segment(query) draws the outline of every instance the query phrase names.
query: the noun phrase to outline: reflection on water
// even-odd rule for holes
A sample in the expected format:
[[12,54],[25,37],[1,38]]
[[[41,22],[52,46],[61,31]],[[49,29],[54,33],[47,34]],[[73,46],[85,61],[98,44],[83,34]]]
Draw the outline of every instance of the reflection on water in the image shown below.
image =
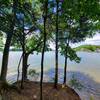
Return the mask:
[[[93,99],[94,100],[100,100],[100,83],[98,83],[92,79],[89,75],[85,75],[84,73],[80,72],[76,71],[78,72],[72,71],[68,71],[67,74],[67,83],[70,87],[69,82],[72,78],[73,74],[74,75],[74,79],[76,79],[78,83],[80,83],[82,85],[81,90],[78,90],[78,88],[74,88],[77,93],[78,93],[81,98],[81,100],[90,100],[91,95]],[[47,82],[54,82],[54,74],[55,76],[54,72],[55,73],[54,69],[51,69],[47,71],[44,73],[44,81]],[[63,83],[63,69],[59,69],[59,83]],[[28,76],[29,79],[35,81],[40,81],[40,76],[36,77],[30,76],[31,77]],[[16,81],[16,75],[13,76],[8,78],[8,82],[12,82]],[[11,81],[12,80],[14,81]]]
[[[78,52],[78,56],[82,58],[80,63],[78,64],[77,64],[74,62],[72,62],[68,61],[68,71],[77,71],[82,72],[86,74],[88,74],[97,81],[100,82],[100,76],[99,78],[100,74],[100,54],[98,53],[92,53],[82,52]],[[8,63],[9,68],[8,73],[11,74],[17,71],[17,68],[20,56],[21,56],[21,52],[10,52],[9,61],[9,65]],[[55,62],[54,63],[55,59],[55,56],[54,58],[55,52],[51,51],[53,52],[46,52],[45,55],[44,70],[46,71],[52,68],[54,68]],[[36,69],[38,72],[40,69],[40,64],[41,54],[38,54],[38,56],[35,52],[33,55],[30,55],[28,63],[30,64],[30,68]],[[59,54],[59,68],[63,68],[64,64],[64,57]],[[1,67],[2,58],[2,54],[0,51],[0,65]]]

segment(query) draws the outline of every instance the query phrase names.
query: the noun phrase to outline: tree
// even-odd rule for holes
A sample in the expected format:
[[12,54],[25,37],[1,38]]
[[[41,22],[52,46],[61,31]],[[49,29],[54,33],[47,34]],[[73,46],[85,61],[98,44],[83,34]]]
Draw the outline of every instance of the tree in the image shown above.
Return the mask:
[[[16,40],[18,45],[20,44],[20,48],[21,47],[23,52],[20,61],[20,63],[22,58],[24,55],[24,62],[23,64],[25,65],[22,65],[22,75],[23,73],[22,78],[21,86],[23,89],[23,81],[27,79],[27,75],[28,65],[29,67],[28,63],[28,59],[29,55],[33,53],[34,51],[41,52],[42,52],[43,43],[45,42],[43,42],[44,36],[44,29],[43,29],[44,27],[43,22],[39,22],[44,19],[46,18],[42,17],[44,18],[42,20],[41,17],[42,19],[41,14],[39,9],[38,12],[36,10],[41,8],[33,8],[36,6],[31,7],[29,6],[30,13],[29,14],[29,10],[27,14],[26,11],[28,9],[24,9],[23,7],[22,11],[23,11],[25,15],[24,16],[24,20],[22,17],[22,22],[23,20],[24,21],[24,25],[23,22],[22,24],[20,19],[19,19],[20,21],[18,22],[18,26],[20,26],[16,29],[15,33],[16,33],[14,37],[14,40]],[[45,46],[45,51],[50,50],[48,47],[49,47],[48,43],[46,41]],[[19,15],[22,16],[19,14],[24,14],[20,12],[19,11],[17,18]],[[49,39],[50,37],[50,36],[49,34],[48,36],[45,37]],[[47,31],[46,26],[45,24],[45,31]],[[18,66],[18,74],[19,72],[19,66],[20,64]],[[34,17],[31,16],[34,15]],[[27,3],[29,4],[28,1]],[[35,1],[34,4],[35,6]],[[23,39],[24,36],[24,41]],[[19,78],[19,73],[18,76]],[[42,15],[44,16],[46,15]],[[43,63],[42,61],[41,63]],[[24,4],[23,5],[24,7]],[[44,12],[45,14],[45,11]],[[30,19],[27,19],[28,18]],[[25,26],[26,25],[28,26]],[[28,28],[25,28],[26,27]],[[47,32],[46,33],[47,35]]]
[[[66,84],[66,74],[67,62],[67,58],[71,58],[69,59],[77,61],[79,62],[79,59],[76,54],[75,51],[70,48],[69,43],[73,43],[78,42],[85,40],[86,37],[89,37],[94,35],[95,31],[95,29],[97,30],[97,28],[94,28],[94,27],[98,26],[93,24],[94,23],[97,21],[98,24],[99,16],[98,17],[99,13],[99,9],[100,11],[98,4],[99,6],[99,2],[97,1],[93,1],[93,4],[90,4],[90,1],[77,1],[71,0],[73,1],[65,0],[67,1],[63,1],[62,8],[63,12],[62,10],[62,15],[61,19],[62,24],[60,25],[62,28],[62,33],[63,33],[61,38],[59,39],[63,39],[63,43],[59,44],[61,45],[61,51],[64,56],[65,56],[65,60],[64,75],[64,84]],[[96,9],[94,10],[92,9],[93,6]],[[91,11],[88,10],[92,10],[92,14]],[[95,14],[94,16],[93,11]],[[96,18],[95,16],[96,14]]]
[[[13,6],[11,7],[12,2],[10,2],[10,0],[7,1],[9,2],[4,1],[4,3],[2,0],[1,9],[1,14],[0,18],[2,21],[2,19],[8,24],[6,25],[10,25],[9,26],[6,32],[7,36],[5,45],[3,53],[2,65],[1,70],[1,79],[2,81],[6,81],[7,72],[8,60],[9,54],[9,50],[11,42],[12,37],[14,33],[14,29],[16,18],[16,13],[18,1],[14,0],[13,1]],[[8,8],[7,14],[6,15],[6,10],[5,9],[3,11],[3,7],[4,8],[7,6]],[[12,9],[11,14],[9,14],[9,10],[11,9]],[[2,28],[1,26],[0,29],[0,30],[5,32]],[[2,25],[4,23],[3,21]],[[10,9],[9,8],[10,5]]]
[[56,46],[55,50],[56,48],[55,53],[55,79],[54,88],[57,88],[58,80],[58,27],[59,29],[58,24],[58,17],[59,15],[58,10],[59,6],[59,2],[60,1],[56,0],[56,37],[55,35],[56,39],[55,41],[57,42],[55,42]]
[[[21,84],[21,88],[23,88],[23,84],[24,80],[28,79],[27,78],[27,74],[28,64],[27,65],[29,55],[32,53],[34,52],[32,51],[39,51],[40,48],[38,47],[41,46],[40,44],[42,41],[41,35],[37,35],[40,33],[38,32],[37,34],[37,31],[39,31],[39,28],[38,21],[41,16],[39,14],[40,12],[37,13],[36,10],[38,9],[34,8],[34,5],[32,8],[32,2],[25,1],[25,2],[20,3],[19,8],[19,10],[17,14],[17,18],[18,22],[17,23],[17,27],[15,31],[15,33],[16,33],[14,38],[16,39],[18,44],[22,44],[20,45],[21,47],[23,52],[22,55],[22,77]],[[34,4],[36,3],[38,2],[34,2]],[[19,73],[19,69],[18,67],[18,71]]]
[[43,40],[41,36],[40,37],[34,36],[32,36],[32,37],[27,40],[26,41],[25,57],[25,63],[24,67],[23,71],[24,69],[23,75],[24,73],[24,80],[28,79],[27,78],[27,73],[29,65],[28,66],[28,61],[29,55],[33,53],[34,51],[39,52],[41,52],[41,48],[43,44]]
[[43,100],[42,89],[43,91],[43,85],[42,87],[43,81],[43,76],[44,72],[43,74],[44,62],[44,55],[46,47],[47,36],[46,25],[47,20],[48,8],[48,0],[46,0],[42,3],[44,3],[44,7],[43,16],[43,22],[44,26],[43,39],[43,47],[42,51],[41,64],[41,72],[40,85],[40,100]]
[[66,85],[67,77],[67,72],[68,62],[68,58],[72,61],[74,61],[78,63],[79,63],[81,59],[77,56],[76,52],[70,47],[68,42],[64,43],[66,44],[62,43],[61,42],[61,47],[60,45],[61,49],[60,53],[64,56],[65,60],[64,67],[64,71],[63,84]]

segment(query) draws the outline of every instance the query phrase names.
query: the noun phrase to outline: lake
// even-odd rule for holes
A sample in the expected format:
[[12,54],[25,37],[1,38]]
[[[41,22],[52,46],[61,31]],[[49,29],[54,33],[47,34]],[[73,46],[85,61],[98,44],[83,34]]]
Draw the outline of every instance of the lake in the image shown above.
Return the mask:
[[[95,53],[83,52],[79,52],[77,53],[80,58],[81,56],[81,62],[79,63],[78,64],[73,61],[71,62],[72,61],[68,61],[68,69],[67,67],[68,71],[70,71],[81,72],[87,75],[88,75],[96,81],[100,83],[100,76],[99,78],[100,74],[100,53]],[[17,72],[17,68],[20,57],[22,53],[23,52],[13,52],[11,51],[9,55],[9,62],[8,67],[9,65],[8,70],[8,76],[16,73]],[[55,62],[55,52],[53,51],[49,51],[51,52],[46,52],[45,55],[44,70],[47,71],[53,68],[54,68]],[[37,70],[35,71],[40,71],[40,63],[41,55],[39,52],[38,56],[35,52],[34,54],[30,55],[29,59],[28,64],[30,64],[30,68],[33,69]],[[59,54],[59,68],[63,69],[64,63],[64,57]],[[2,52],[0,52],[0,65],[1,67],[2,57]]]

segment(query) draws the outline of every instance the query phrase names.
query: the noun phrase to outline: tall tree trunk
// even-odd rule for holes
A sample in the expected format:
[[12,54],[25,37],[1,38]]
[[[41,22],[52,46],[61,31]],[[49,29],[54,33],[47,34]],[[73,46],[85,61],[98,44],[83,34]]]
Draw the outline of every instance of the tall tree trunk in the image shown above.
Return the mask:
[[46,26],[47,17],[48,7],[48,0],[45,1],[44,14],[45,12],[44,21],[44,34],[43,47],[42,53],[41,64],[41,73],[40,86],[40,100],[43,100],[43,93],[42,95],[43,91],[42,93],[43,88],[42,83],[43,85],[43,77],[44,71],[43,73],[44,68],[43,70],[44,66],[44,56],[46,45],[46,37],[47,39]]
[[41,65],[41,73],[40,86],[40,100],[43,100],[42,89],[43,91],[43,85],[42,87],[43,80],[43,76],[44,72],[43,74],[44,62],[44,56],[45,50],[45,46],[46,42],[45,44],[46,40],[46,36],[44,36],[44,43],[42,52]]
[[24,79],[24,75],[25,71],[24,73],[25,63],[25,53],[26,55],[25,46],[25,39],[24,26],[24,17],[23,19],[22,22],[23,20],[22,31],[23,35],[22,36],[23,40],[22,38],[22,47],[23,53],[22,66],[22,74],[21,85],[21,89],[25,88],[24,87],[23,85]]
[[24,57],[25,63],[23,70],[23,76],[24,80],[27,80],[27,76],[28,64],[28,59],[29,55],[25,54],[25,59]]
[[9,50],[11,42],[11,41],[13,34],[15,23],[16,16],[16,12],[18,1],[19,0],[13,0],[13,15],[14,15],[12,19],[11,18],[10,28],[9,32],[8,32],[6,41],[4,49],[2,62],[1,73],[1,77],[0,75],[1,80],[6,82],[7,71],[8,67],[8,62],[9,54]]
[[63,84],[66,85],[67,73],[68,60],[67,53],[68,55],[68,51],[69,41],[69,39],[66,44],[66,48],[65,52],[66,52],[65,58],[65,62],[64,71],[64,77]]
[[55,79],[54,88],[57,88],[58,80],[58,8],[59,4],[58,0],[56,0],[57,4],[56,10],[57,8],[56,13],[57,11],[56,18],[56,44],[55,57]]
[[17,82],[19,78],[19,67],[22,59],[22,57],[24,61],[23,62],[23,72],[22,70],[23,74],[23,80],[27,80],[27,72],[29,64],[28,66],[28,60],[29,54],[25,53],[24,55],[24,59],[23,57],[23,53],[22,55],[19,62],[18,69],[18,71]]
[[11,35],[9,34],[8,33],[7,37],[4,49],[3,54],[2,64],[1,71],[1,80],[6,82],[7,70],[8,63],[9,51],[11,41],[12,35],[11,33]]
[[24,72],[25,60],[25,53],[23,53],[22,66],[22,74],[21,85],[21,89],[25,88],[24,87],[23,85],[24,79]]
[[67,73],[67,56],[65,56],[65,60],[64,73],[64,80],[63,84],[66,85],[66,81]]

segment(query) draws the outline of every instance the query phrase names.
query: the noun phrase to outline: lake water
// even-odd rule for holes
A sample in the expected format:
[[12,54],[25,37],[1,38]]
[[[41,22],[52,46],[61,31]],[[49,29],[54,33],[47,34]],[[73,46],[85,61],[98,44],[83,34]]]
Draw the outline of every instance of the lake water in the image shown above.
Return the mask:
[[[77,63],[69,61],[68,62],[68,71],[82,72],[83,73],[90,76],[92,78],[96,81],[100,83],[100,53],[93,53],[83,52],[79,52],[77,53],[80,58],[81,56],[81,62],[77,64]],[[8,71],[8,75],[9,75],[13,74],[17,72],[17,68],[20,57],[22,53],[20,52],[10,52],[9,58]],[[51,52],[46,52],[45,55],[44,70],[47,71],[53,68],[54,68],[55,62],[55,52],[53,51]],[[40,71],[40,64],[41,54],[38,54],[38,56],[35,52],[34,54],[30,55],[28,63],[30,64],[30,68],[33,69],[38,70],[36,71]],[[61,68],[62,69],[64,65],[64,57],[59,54],[59,68]],[[2,57],[2,52],[0,52],[0,65],[1,67]]]

